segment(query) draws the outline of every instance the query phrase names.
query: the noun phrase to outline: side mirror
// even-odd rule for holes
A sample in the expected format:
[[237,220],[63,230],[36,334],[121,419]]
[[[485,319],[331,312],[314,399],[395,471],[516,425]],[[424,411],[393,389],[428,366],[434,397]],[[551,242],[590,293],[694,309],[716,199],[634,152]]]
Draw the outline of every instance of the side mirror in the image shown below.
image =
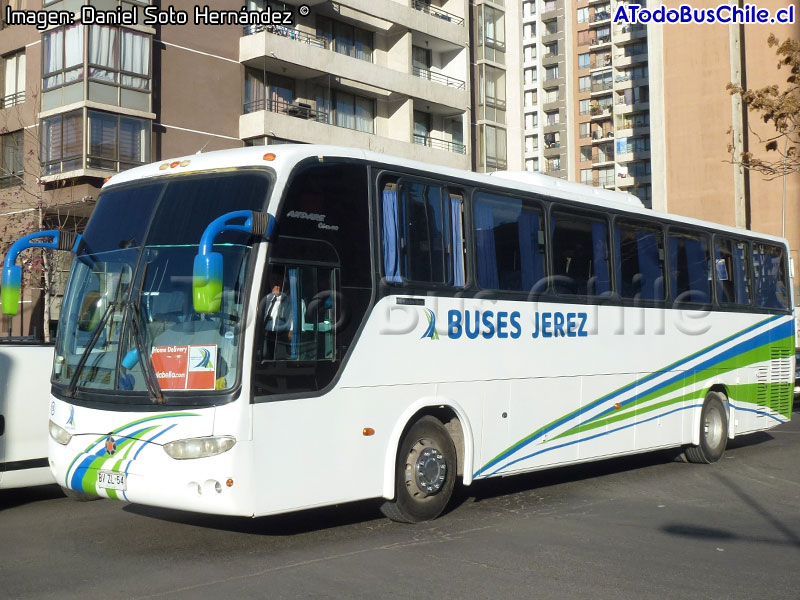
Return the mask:
[[194,260],[192,284],[193,292],[193,307],[196,313],[216,313],[220,311],[223,286],[223,258],[221,254],[212,252],[206,255],[198,254]]
[[193,295],[193,307],[196,313],[216,313],[220,311],[223,287],[223,258],[221,254],[212,250],[214,241],[218,235],[226,231],[237,231],[263,237],[269,240],[274,224],[274,218],[267,213],[243,210],[227,213],[217,218],[209,224],[201,237],[198,254],[194,259],[192,283]]
[[22,237],[10,247],[4,260],[2,278],[0,282],[0,301],[2,305],[2,312],[7,315],[13,316],[18,313],[21,283],[21,268],[15,264],[18,255],[25,249],[36,247],[75,252],[81,240],[81,236],[73,232],[54,230],[38,232]]
[[13,316],[18,313],[18,309],[20,297],[21,279],[21,268],[15,265],[3,267],[2,280],[0,287],[0,302],[2,305],[2,313]]

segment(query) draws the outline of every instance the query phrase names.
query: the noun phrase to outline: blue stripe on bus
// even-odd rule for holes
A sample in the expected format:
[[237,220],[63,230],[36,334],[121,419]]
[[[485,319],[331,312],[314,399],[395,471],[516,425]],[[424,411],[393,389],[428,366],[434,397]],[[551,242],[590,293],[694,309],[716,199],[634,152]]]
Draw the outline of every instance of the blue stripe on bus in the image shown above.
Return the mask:
[[676,408],[636,423],[627,424],[612,430],[595,434],[587,437],[546,448],[520,458],[514,460],[494,471],[487,476],[494,475],[514,464],[527,460],[541,454],[580,443],[590,441],[605,436],[661,418],[685,410],[702,407],[702,403]]
[[[586,411],[591,410],[604,403],[629,391],[637,386],[652,380],[679,366],[683,365],[705,354],[709,354],[723,345],[752,331],[783,316],[778,315],[766,319],[712,345],[704,350],[695,353],[649,375],[644,379],[631,383],[592,402],[575,413],[559,419],[529,438],[516,444],[476,471],[472,477],[476,478],[491,468],[514,454],[526,446],[561,426],[583,415]],[[698,365],[691,371],[683,372],[668,380],[650,388],[646,393],[652,393],[675,381],[686,378],[693,375],[694,370],[705,369],[723,359],[716,360],[721,356],[730,357],[750,350],[780,337],[773,336],[774,332],[783,333],[786,337],[793,332],[794,322],[787,319],[785,322],[735,346],[727,351]],[[626,404],[634,400],[629,398]]]

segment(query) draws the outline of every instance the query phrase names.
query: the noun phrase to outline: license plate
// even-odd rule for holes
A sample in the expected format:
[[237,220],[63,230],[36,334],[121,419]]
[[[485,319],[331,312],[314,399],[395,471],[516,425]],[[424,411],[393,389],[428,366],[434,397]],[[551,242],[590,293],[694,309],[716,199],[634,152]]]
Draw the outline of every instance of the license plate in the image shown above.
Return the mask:
[[126,484],[126,474],[124,473],[101,470],[98,473],[98,488],[120,490],[124,491],[127,489]]

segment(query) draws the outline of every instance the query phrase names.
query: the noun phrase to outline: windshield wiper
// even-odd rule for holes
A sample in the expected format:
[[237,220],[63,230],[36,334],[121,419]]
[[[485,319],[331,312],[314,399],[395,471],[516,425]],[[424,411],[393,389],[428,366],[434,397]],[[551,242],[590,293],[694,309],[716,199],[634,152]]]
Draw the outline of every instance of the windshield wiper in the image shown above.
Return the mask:
[[109,303],[91,336],[76,366],[67,388],[67,396],[73,398],[75,397],[78,381],[80,376],[91,353],[107,323],[112,313],[117,306],[117,302],[109,302]]
[[165,399],[161,389],[147,349],[140,322],[141,314],[140,306],[138,300],[126,303],[126,308],[132,309],[134,314],[130,316],[130,322],[133,329],[133,340],[135,344],[145,383],[154,403],[162,405],[165,404]]

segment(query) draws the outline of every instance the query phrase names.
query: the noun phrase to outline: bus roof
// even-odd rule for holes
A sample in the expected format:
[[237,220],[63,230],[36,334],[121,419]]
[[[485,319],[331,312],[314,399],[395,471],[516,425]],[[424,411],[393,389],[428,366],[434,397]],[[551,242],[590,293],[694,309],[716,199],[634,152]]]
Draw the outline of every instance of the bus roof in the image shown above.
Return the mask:
[[[302,144],[282,144],[273,146],[259,146],[215,151],[173,158],[126,170],[110,178],[103,188],[150,178],[213,171],[224,171],[244,167],[270,167],[278,173],[277,185],[282,185],[295,164],[309,158],[317,158],[322,161],[328,158],[349,158],[431,173],[431,164],[365,150],[337,146]],[[589,207],[613,209],[635,214],[668,220],[672,222],[711,228],[741,236],[753,236],[787,244],[783,238],[678,215],[664,213],[648,209],[632,194],[607,190],[527,171],[501,171],[485,174],[436,165],[435,176],[439,178],[452,179],[509,191],[519,190],[585,204]],[[268,154],[275,155],[270,159],[266,158]]]

